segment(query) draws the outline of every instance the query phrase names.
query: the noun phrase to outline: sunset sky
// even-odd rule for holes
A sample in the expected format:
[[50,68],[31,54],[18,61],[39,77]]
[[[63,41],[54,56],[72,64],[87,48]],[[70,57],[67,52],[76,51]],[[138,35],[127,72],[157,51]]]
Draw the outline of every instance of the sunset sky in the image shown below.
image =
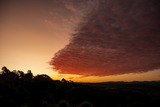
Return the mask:
[[160,25],[158,11],[159,4],[150,0],[144,0],[131,2],[128,0],[122,0],[122,2],[107,0],[101,0],[101,2],[97,0],[0,0],[0,67],[6,66],[11,70],[22,70],[24,71],[31,70],[34,75],[41,74],[46,74],[55,79],[60,79],[64,78],[79,82],[93,82],[116,81],[145,81],[160,80],[160,35],[159,31]]

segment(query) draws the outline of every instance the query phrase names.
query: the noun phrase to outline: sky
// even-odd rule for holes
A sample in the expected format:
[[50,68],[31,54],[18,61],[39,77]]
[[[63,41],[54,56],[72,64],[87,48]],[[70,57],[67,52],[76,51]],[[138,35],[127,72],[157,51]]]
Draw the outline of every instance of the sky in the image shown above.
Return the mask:
[[132,1],[126,0],[117,1],[109,0],[35,0],[1,0],[0,7],[0,67],[6,66],[11,70],[23,70],[25,73],[28,69],[32,71],[34,75],[41,74],[46,74],[55,79],[60,79],[64,78],[78,82],[93,82],[116,81],[145,81],[160,80],[160,48],[159,41],[160,43],[159,30],[160,24],[158,19],[160,18],[158,12],[159,2],[152,0],[143,0],[139,1],[133,0]]

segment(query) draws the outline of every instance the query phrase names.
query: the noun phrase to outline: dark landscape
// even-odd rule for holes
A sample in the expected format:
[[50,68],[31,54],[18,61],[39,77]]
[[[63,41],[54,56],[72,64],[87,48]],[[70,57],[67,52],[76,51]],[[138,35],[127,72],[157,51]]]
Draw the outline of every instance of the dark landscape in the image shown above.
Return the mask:
[[3,67],[0,74],[0,101],[1,107],[57,107],[159,107],[160,105],[160,83],[159,81],[155,82],[156,81],[149,82],[145,81],[145,82],[114,82],[94,83],[77,83],[63,79],[61,81],[52,79],[47,75],[44,74],[40,75],[33,76],[32,72],[30,70],[26,73],[17,70],[11,71],[5,67]]

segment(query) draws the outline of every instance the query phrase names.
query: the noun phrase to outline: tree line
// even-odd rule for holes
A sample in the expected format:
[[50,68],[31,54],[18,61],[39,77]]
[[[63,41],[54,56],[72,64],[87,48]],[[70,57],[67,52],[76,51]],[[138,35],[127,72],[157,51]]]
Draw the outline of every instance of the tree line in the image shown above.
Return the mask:
[[160,82],[117,82],[95,83],[77,83],[70,81],[65,80],[64,78],[61,80],[55,80],[49,77],[48,75],[44,74],[33,76],[31,70],[28,70],[25,74],[23,71],[17,70],[10,71],[7,67],[2,67],[0,74],[0,107],[11,107],[9,106],[18,107],[156,107],[160,106]]

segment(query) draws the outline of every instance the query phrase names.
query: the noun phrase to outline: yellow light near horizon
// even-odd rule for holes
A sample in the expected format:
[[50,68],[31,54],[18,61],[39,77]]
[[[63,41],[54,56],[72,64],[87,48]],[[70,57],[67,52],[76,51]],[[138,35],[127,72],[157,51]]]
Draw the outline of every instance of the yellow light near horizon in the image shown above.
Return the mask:
[[55,78],[54,76],[53,79],[62,80],[60,79],[65,78],[67,80],[71,80],[77,82],[100,82],[115,81],[123,81],[127,82],[136,81],[159,81],[160,79],[160,69],[158,70],[156,70],[143,73],[134,73],[119,75],[102,76],[101,77],[99,76],[84,76],[80,75],[66,74],[57,74]]

